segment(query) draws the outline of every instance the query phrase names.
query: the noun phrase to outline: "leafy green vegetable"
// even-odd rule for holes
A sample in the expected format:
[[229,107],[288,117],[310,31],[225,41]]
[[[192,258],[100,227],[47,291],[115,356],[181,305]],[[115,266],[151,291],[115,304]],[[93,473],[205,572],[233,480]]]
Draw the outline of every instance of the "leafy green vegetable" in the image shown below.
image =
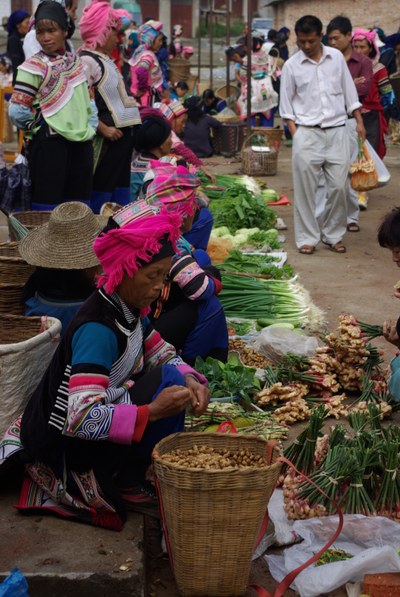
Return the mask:
[[270,207],[266,206],[263,198],[254,194],[250,191],[241,188],[240,192],[229,190],[217,201],[210,202],[210,209],[214,216],[214,224],[216,227],[227,226],[232,233],[242,228],[249,228],[258,227],[264,229],[270,229],[275,225],[277,217],[275,212]]
[[249,396],[260,389],[260,383],[258,379],[255,375],[255,369],[243,366],[236,355],[230,355],[226,364],[213,358],[209,357],[204,361],[201,357],[196,357],[195,369],[204,375],[208,380],[212,397],[239,396],[245,400],[249,401]]
[[276,279],[291,278],[293,275],[293,269],[290,265],[286,265],[282,268],[278,267],[274,264],[274,261],[279,261],[279,258],[266,255],[246,254],[236,249],[231,250],[229,255],[220,266],[220,270],[227,272],[241,272],[268,275],[272,278]]

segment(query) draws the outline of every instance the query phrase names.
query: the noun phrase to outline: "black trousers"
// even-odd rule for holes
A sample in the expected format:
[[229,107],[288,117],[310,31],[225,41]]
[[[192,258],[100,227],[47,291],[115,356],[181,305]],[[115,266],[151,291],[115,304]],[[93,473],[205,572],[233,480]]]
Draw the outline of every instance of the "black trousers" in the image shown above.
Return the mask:
[[43,125],[29,145],[28,158],[32,187],[32,206],[34,210],[36,204],[54,206],[69,200],[77,200],[89,203],[91,198],[93,174],[93,150],[92,141],[80,142],[73,142],[57,135],[50,135],[48,125]]

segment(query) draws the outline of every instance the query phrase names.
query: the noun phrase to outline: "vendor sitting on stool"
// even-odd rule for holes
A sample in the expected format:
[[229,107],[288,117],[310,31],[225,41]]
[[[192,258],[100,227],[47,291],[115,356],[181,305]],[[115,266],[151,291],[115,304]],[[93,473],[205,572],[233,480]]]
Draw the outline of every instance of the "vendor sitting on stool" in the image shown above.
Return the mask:
[[185,412],[190,404],[195,414],[204,413],[210,397],[205,378],[184,362],[152,326],[147,316],[151,302],[157,299],[170,268],[180,234],[182,219],[177,213],[157,212],[142,201],[127,206],[115,214],[93,245],[102,268],[102,275],[97,279],[98,290],[91,295],[71,322],[39,386],[35,389],[23,415],[11,426],[0,444],[0,459],[20,458],[25,468],[25,476],[18,508],[24,512],[50,512],[72,519],[119,531],[124,524],[127,509],[158,515],[158,503],[153,488],[145,479],[155,444],[171,433],[183,431]]

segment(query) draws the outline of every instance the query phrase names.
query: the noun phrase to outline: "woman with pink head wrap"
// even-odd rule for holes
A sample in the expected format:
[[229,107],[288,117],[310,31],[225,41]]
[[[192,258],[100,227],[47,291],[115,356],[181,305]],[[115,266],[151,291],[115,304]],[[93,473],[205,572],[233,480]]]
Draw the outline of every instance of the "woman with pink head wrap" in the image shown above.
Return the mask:
[[[181,353],[186,362],[194,363],[197,356],[204,358],[210,356],[226,362],[228,346],[228,335],[226,321],[223,309],[216,295],[222,288],[219,271],[211,265],[210,258],[204,250],[195,250],[182,236],[177,245],[177,251],[172,261],[172,266],[159,298],[152,306],[152,318],[154,326],[166,340],[173,344]],[[162,207],[172,214],[179,214],[182,218],[181,232],[186,235],[191,229],[199,211],[196,199],[196,189],[201,182],[183,166],[175,167],[167,163],[152,161],[151,166],[154,178],[146,188],[146,201],[152,205]]]
[[93,182],[93,190],[91,206],[94,212],[98,214],[104,202],[112,202],[124,205],[130,201],[129,185],[130,181],[130,162],[135,136],[135,129],[141,121],[135,100],[127,94],[123,79],[111,55],[117,44],[118,33],[124,13],[111,7],[107,0],[93,0],[84,9],[79,25],[83,45],[79,51],[81,59],[84,64],[89,85],[93,92],[98,111],[99,121],[95,146],[95,168]]
[[[178,356],[174,347],[166,342],[154,328],[145,313],[151,302],[157,298],[170,268],[180,230],[181,217],[177,214],[155,210],[143,201],[125,207],[110,218],[107,226],[95,241],[93,247],[103,271],[98,281],[98,289],[87,300],[72,320],[41,382],[9,437],[10,451],[24,450],[27,475],[19,507],[28,511],[33,506],[49,510],[63,516],[114,530],[121,530],[128,509],[159,517],[157,498],[153,486],[145,481],[154,445],[166,435],[183,430],[185,412],[190,404],[198,415],[206,409],[210,394],[204,378]],[[37,495],[43,497],[38,507]]]
[[152,106],[156,101],[160,101],[163,87],[163,74],[158,60],[156,54],[161,47],[163,42],[162,23],[154,20],[150,20],[139,27],[139,39],[140,45],[135,51],[129,62],[131,69],[131,90],[134,96],[142,106]]
[[353,30],[352,45],[356,51],[367,56],[372,60],[373,68],[373,81],[369,92],[362,102],[362,113],[368,140],[382,159],[386,153],[386,149],[384,137],[387,130],[387,122],[384,115],[384,109],[392,103],[394,94],[389,79],[388,73],[384,65],[379,62],[379,44],[381,43],[375,30],[370,31],[362,28],[357,28]]

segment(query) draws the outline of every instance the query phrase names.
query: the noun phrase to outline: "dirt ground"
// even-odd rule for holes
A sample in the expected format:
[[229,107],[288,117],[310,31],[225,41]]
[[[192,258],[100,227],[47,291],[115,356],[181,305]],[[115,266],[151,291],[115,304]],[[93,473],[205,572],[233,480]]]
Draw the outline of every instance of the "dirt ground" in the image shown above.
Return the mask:
[[[344,240],[348,252],[342,255],[334,254],[320,244],[312,256],[299,255],[294,244],[292,205],[275,207],[277,212],[284,220],[287,226],[284,248],[288,254],[288,262],[292,264],[302,284],[309,292],[315,304],[323,310],[328,328],[333,330],[336,326],[338,315],[343,312],[354,314],[359,320],[380,325],[385,319],[397,320],[400,310],[400,304],[393,295],[393,287],[400,277],[389,251],[380,247],[376,239],[377,228],[382,218],[392,207],[400,205],[400,199],[397,195],[400,181],[400,146],[389,146],[385,162],[392,175],[389,185],[369,193],[368,209],[360,214],[360,233],[347,233]],[[175,597],[179,595],[167,560],[162,557],[157,529],[154,523],[147,523],[147,540],[148,552],[147,565],[148,597]],[[291,172],[291,149],[283,146],[279,155],[277,175],[268,178],[268,186],[284,194],[292,201],[293,195]],[[260,559],[253,562],[250,581],[273,591],[278,585],[272,578],[264,561]],[[236,173],[241,171],[240,159],[218,157],[208,159],[209,169],[216,173]],[[395,352],[395,348],[383,340],[374,342],[382,350],[387,364]],[[345,597],[346,591],[342,588],[330,593],[328,597]],[[300,428],[295,426],[291,429],[290,440],[297,436]],[[245,597],[255,596],[255,592],[249,589]],[[285,595],[292,597],[298,594],[290,590]]]

